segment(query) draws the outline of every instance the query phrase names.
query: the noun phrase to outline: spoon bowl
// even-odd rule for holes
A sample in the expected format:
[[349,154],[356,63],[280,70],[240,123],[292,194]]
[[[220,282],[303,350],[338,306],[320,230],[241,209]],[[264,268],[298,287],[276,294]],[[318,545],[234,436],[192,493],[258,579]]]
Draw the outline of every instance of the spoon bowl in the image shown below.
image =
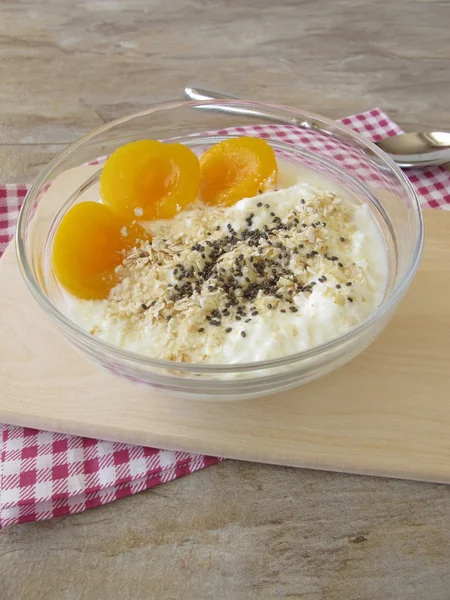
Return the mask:
[[390,155],[396,163],[405,168],[410,167],[433,165],[438,165],[450,161],[450,132],[417,132],[415,133],[406,133],[400,134],[386,138],[375,143],[384,151]]

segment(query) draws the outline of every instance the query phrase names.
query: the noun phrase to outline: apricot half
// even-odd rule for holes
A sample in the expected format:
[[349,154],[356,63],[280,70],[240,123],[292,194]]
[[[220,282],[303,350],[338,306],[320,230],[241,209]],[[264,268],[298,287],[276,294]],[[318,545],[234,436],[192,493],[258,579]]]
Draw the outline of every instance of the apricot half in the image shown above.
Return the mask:
[[277,165],[274,151],[263,138],[240,137],[225,140],[209,148],[200,158],[200,174],[201,178],[200,189],[201,198],[207,203],[212,205],[221,204],[229,206],[244,198],[256,196],[259,190],[263,192],[272,185],[276,185],[277,175]]
[[136,218],[147,220],[172,218],[181,210],[196,199],[200,180],[200,170],[198,158],[189,148],[180,144],[168,144],[153,140],[141,140],[119,147],[107,160],[100,176],[100,189],[103,202],[117,213],[130,220]]
[[107,297],[110,291],[118,281],[115,269],[124,260],[124,252],[132,248],[142,239],[149,239],[148,235],[142,227],[137,224],[128,224],[108,207],[96,202],[87,201],[75,205],[69,209],[62,219],[54,238],[52,259],[54,272],[61,284],[72,294],[83,299],[102,299]]

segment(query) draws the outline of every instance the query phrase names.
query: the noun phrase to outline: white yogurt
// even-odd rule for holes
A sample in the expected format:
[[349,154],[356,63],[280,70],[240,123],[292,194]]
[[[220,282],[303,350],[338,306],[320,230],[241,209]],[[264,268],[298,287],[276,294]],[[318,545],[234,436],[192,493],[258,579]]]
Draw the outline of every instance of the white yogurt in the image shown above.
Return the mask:
[[[328,341],[344,333],[369,317],[383,299],[387,278],[387,261],[384,239],[367,206],[363,205],[354,206],[350,202],[309,184],[296,182],[289,187],[243,200],[231,207],[218,209],[199,205],[186,209],[170,221],[155,221],[147,225],[153,236],[154,249],[165,249],[164,242],[159,247],[158,236],[189,247],[197,241],[208,250],[205,240],[217,240],[234,230],[238,238],[248,226],[248,215],[254,213],[250,230],[274,227],[273,213],[290,227],[292,223],[292,215],[299,220],[298,226],[279,231],[273,239],[287,247],[277,250],[261,237],[259,246],[249,249],[240,242],[221,258],[224,272],[229,273],[229,267],[241,251],[245,256],[242,271],[243,288],[237,294],[247,289],[246,277],[253,283],[259,281],[253,270],[255,262],[249,263],[249,251],[257,262],[264,258],[277,264],[267,267],[269,274],[274,267],[278,278],[283,268],[289,273],[278,282],[287,282],[283,299],[260,293],[255,299],[244,304],[245,317],[237,319],[236,306],[229,307],[230,315],[220,315],[220,326],[210,325],[216,318],[205,319],[212,309],[226,310],[223,297],[208,288],[208,282],[203,284],[202,293],[174,303],[168,300],[174,289],[166,286],[182,285],[185,280],[178,280],[179,272],[174,275],[176,261],[181,259],[168,260],[156,271],[149,270],[151,261],[143,258],[144,283],[133,273],[127,284],[117,286],[107,301],[84,301],[65,294],[65,311],[75,323],[102,339],[127,350],[152,357],[193,362],[228,364],[268,360],[303,351]],[[308,291],[291,288],[293,275],[298,275],[298,286],[312,286]],[[341,208],[345,223],[334,230],[332,225],[339,217]],[[316,248],[323,248],[315,256],[305,257]],[[205,262],[198,251],[195,259],[201,265]],[[154,300],[155,305],[144,311],[141,304],[150,305]],[[293,184],[292,173],[284,181]],[[328,259],[322,257],[325,246]],[[183,301],[189,308],[183,313]],[[320,218],[320,225],[310,225]]]

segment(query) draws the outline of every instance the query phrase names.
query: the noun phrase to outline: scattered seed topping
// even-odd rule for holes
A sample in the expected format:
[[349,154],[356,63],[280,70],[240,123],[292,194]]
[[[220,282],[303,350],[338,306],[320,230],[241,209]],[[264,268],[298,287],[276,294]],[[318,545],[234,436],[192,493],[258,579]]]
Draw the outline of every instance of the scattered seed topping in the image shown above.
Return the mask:
[[[168,344],[161,351],[165,359],[191,362],[192,348],[199,352],[196,340],[200,333],[216,336],[218,346],[224,336],[232,331],[231,323],[242,321],[254,328],[254,319],[275,318],[277,313],[302,315],[304,302],[315,292],[328,296],[338,305],[344,305],[346,297],[340,290],[342,286],[351,286],[354,281],[362,281],[365,275],[348,254],[350,245],[342,246],[340,242],[347,241],[355,230],[350,209],[335,194],[324,192],[312,196],[307,203],[303,197],[291,212],[277,210],[276,200],[266,203],[258,201],[237,221],[228,207],[205,207],[198,202],[169,221],[154,221],[149,225],[152,242],[144,242],[132,251],[117,270],[122,282],[112,290],[108,303],[108,315],[126,323],[129,328],[140,328],[142,324],[165,325]],[[182,331],[190,344],[182,345],[179,340]],[[189,212],[189,228],[184,225]],[[239,335],[244,338],[247,332],[241,331]],[[355,295],[346,301],[353,302]]]

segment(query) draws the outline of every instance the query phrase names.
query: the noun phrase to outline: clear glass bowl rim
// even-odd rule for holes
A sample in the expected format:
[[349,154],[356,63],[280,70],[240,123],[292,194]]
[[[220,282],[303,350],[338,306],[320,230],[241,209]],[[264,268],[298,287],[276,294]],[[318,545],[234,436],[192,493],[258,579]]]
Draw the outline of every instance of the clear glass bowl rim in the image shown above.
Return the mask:
[[[296,108],[253,101],[227,100],[174,102],[153,106],[148,109],[116,119],[92,131],[69,145],[61,152],[41,171],[32,184],[26,196],[18,217],[15,242],[18,262],[23,277],[28,288],[40,306],[62,329],[77,337],[85,344],[109,354],[118,360],[133,363],[137,366],[197,373],[226,373],[249,372],[289,365],[317,357],[359,336],[392,309],[401,298],[410,284],[417,270],[423,253],[424,237],[424,228],[423,217],[418,197],[409,180],[392,159],[374,144],[346,126],[325,117]],[[300,119],[335,129],[352,138],[355,142],[371,151],[398,179],[409,195],[414,213],[414,222],[417,231],[415,247],[404,276],[395,286],[392,292],[369,318],[348,332],[325,343],[302,352],[271,360],[247,363],[219,364],[207,364],[185,363],[152,358],[125,350],[119,347],[94,337],[76,325],[53,305],[41,289],[28,259],[24,241],[28,216],[36,195],[49,175],[75,150],[96,136],[117,126],[151,114],[160,111],[214,104],[227,105],[238,108],[280,111],[292,115],[293,122]]]

